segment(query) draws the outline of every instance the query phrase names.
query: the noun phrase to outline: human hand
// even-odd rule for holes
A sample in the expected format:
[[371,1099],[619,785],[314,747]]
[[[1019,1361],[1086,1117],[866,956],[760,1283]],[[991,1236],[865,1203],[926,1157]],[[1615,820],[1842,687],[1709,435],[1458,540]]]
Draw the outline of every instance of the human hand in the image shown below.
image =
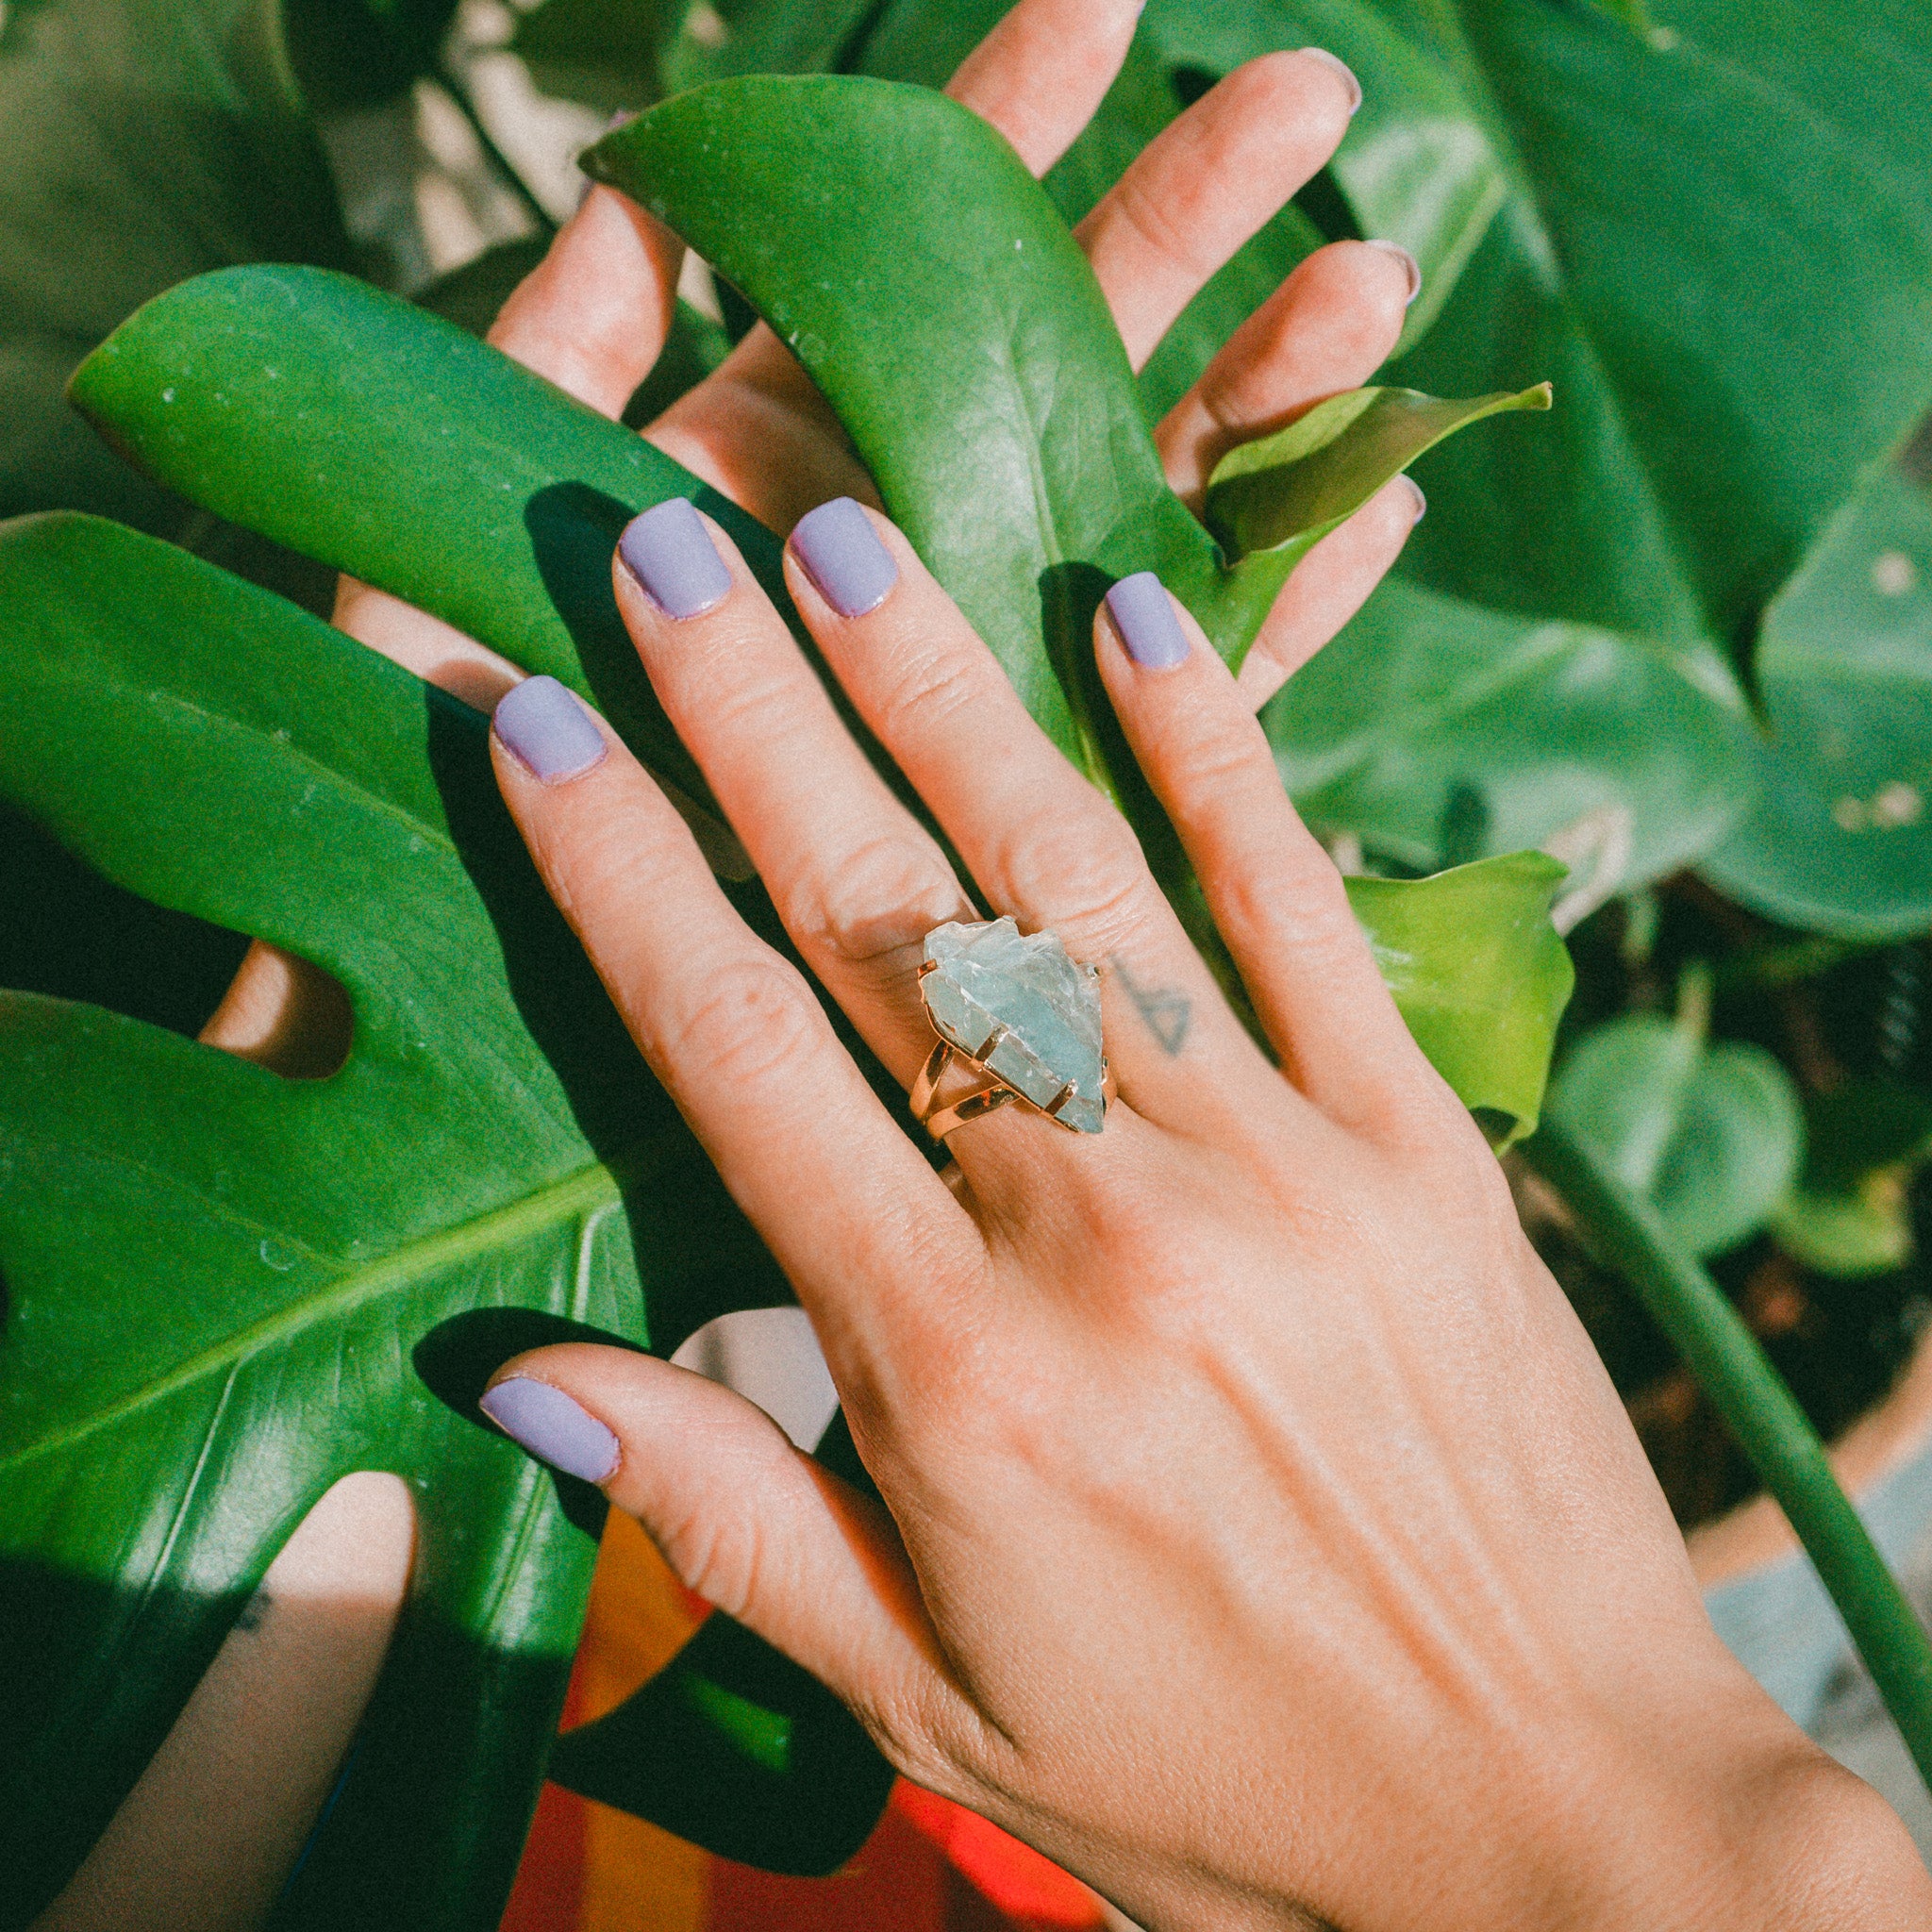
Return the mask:
[[[1226,77],[1154,141],[1077,231],[1138,369],[1202,285],[1329,158],[1359,96],[1354,78],[1331,55],[1308,50],[1262,57]],[[1197,508],[1207,475],[1226,448],[1272,429],[1325,395],[1364,383],[1392,349],[1418,280],[1412,258],[1389,243],[1335,243],[1307,258],[1237,333],[1157,431],[1171,485]],[[661,353],[674,311],[684,244],[615,190],[593,186],[538,269],[509,296],[488,340],[605,415],[617,417]],[[787,529],[812,506],[841,493],[877,502],[829,407],[778,340],[760,324],[716,371],[641,433],[774,529]],[[1046,172],[1091,117],[1124,59],[1140,14],[1132,0],[1022,0],[961,66],[947,91],[1004,133],[1036,175]],[[1241,669],[1241,688],[1256,708],[1346,622],[1393,559],[1422,508],[1417,488],[1399,476],[1307,556],[1288,581]],[[346,1050],[348,1015],[339,991],[305,963],[258,943],[202,1038],[296,1074],[329,1071]],[[344,577],[334,612],[339,628],[485,709],[521,675],[492,652],[394,598]]]
[[[505,1364],[485,1401],[502,1426],[640,1518],[684,1581],[830,1684],[907,1776],[992,1817],[1155,1928],[1924,1924],[1929,1886],[1895,1818],[1797,1733],[1715,1640],[1662,1496],[1580,1324],[1524,1239],[1483,1139],[1406,1034],[1330,863],[1293,813],[1244,697],[1184,610],[1144,576],[1121,588],[1095,624],[1100,671],[1132,747],[1179,832],[1280,1069],[1243,1032],[1149,874],[1127,824],[1060,757],[895,528],[849,501],[815,511],[787,547],[788,588],[857,713],[914,785],[990,905],[1096,964],[1118,1096],[1099,1135],[1076,1135],[1015,1107],[958,1130],[941,1177],[859,1076],[805,979],[738,920],[676,812],[623,745],[559,685],[532,679],[497,710],[497,774],[534,857],[639,1041],[809,1312],[883,1508],[837,1481],[741,1397],[660,1360],[594,1345],[545,1349]],[[804,961],[904,1086],[933,1043],[915,986],[923,935],[974,911],[962,880],[856,747],[797,645],[717,526],[667,504],[626,532],[616,594],[658,696],[750,855]],[[710,589],[692,616],[670,618],[646,588],[671,571]]]

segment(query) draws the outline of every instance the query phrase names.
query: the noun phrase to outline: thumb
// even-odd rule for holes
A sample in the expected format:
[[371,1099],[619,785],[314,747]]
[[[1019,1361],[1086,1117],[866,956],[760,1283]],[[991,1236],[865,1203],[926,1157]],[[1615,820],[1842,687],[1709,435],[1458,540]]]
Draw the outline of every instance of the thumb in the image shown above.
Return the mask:
[[515,1357],[499,1370],[478,1404],[493,1423],[535,1457],[598,1485],[613,1505],[637,1518],[683,1583],[816,1676],[853,1709],[899,1769],[924,1756],[931,1734],[919,1716],[957,1697],[904,1545],[886,1510],[796,1448],[765,1411],[725,1387],[656,1357],[608,1346],[573,1342]]

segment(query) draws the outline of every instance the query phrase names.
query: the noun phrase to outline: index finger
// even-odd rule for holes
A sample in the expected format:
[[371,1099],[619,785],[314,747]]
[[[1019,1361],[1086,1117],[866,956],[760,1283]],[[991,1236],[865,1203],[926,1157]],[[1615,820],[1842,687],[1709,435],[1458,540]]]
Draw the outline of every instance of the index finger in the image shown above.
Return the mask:
[[546,885],[573,925],[636,1042],[808,1308],[841,1388],[878,1383],[886,1333],[942,1314],[985,1252],[970,1218],[866,1084],[802,974],[750,931],[724,895],[682,818],[614,733],[555,679],[535,676],[516,688],[496,709],[491,747],[500,786]]

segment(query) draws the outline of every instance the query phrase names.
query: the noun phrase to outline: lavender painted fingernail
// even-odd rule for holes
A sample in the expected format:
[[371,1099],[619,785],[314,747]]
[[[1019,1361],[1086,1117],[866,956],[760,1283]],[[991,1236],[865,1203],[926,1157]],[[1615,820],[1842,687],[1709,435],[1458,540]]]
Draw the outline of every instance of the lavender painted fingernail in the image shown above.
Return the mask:
[[851,619],[877,608],[897,582],[897,566],[862,508],[849,496],[831,500],[808,513],[793,528],[790,542],[817,588],[839,613]]
[[1185,661],[1191,647],[1174,612],[1170,598],[1158,577],[1152,572],[1141,572],[1118,581],[1106,594],[1106,603],[1129,657],[1144,670],[1174,669]]
[[562,1472],[593,1482],[602,1482],[615,1471],[619,1458],[619,1442],[613,1432],[558,1389],[531,1377],[512,1377],[489,1390],[478,1402],[482,1411],[517,1443],[539,1459]]
[[1412,305],[1421,291],[1423,277],[1419,263],[1413,254],[1400,243],[1386,239],[1372,239],[1366,244],[1394,257],[1405,268],[1407,277],[1407,290],[1405,306]]
[[541,675],[528,677],[510,691],[497,705],[492,721],[497,739],[541,781],[553,785],[578,776],[602,761],[608,749],[604,737],[581,702],[555,678]]
[[684,620],[714,608],[732,589],[732,576],[704,524],[689,500],[675,497],[634,518],[625,528],[617,546],[618,557],[629,574],[667,616]]
[[1414,499],[1414,508],[1411,520],[1411,526],[1422,520],[1427,509],[1427,499],[1420,485],[1416,483],[1412,477],[1405,475],[1403,479],[1408,486]]
[[1352,117],[1361,105],[1363,96],[1360,83],[1352,69],[1337,56],[1323,47],[1307,46],[1299,50],[1303,56],[1316,59],[1333,71],[1343,82],[1350,93],[1349,112]]

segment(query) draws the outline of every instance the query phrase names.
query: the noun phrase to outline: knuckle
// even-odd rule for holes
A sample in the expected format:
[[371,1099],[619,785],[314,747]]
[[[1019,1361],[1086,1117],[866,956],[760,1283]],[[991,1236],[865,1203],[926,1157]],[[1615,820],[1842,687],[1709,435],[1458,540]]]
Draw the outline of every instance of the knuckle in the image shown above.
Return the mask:
[[1196,272],[1206,265],[1196,220],[1203,199],[1201,192],[1186,191],[1165,178],[1158,193],[1149,184],[1144,173],[1130,172],[1118,186],[1112,200],[1112,214],[1141,245],[1161,259],[1189,272]]
[[1202,707],[1173,754],[1172,778],[1187,805],[1195,808],[1218,804],[1229,795],[1242,791],[1262,771],[1274,777],[1273,755],[1257,719],[1241,706],[1232,688],[1216,690],[1217,704]]
[[1007,829],[994,854],[993,875],[1005,886],[1005,897],[1058,925],[1074,919],[1083,926],[1110,927],[1140,902],[1151,884],[1138,841],[1124,820],[1094,799],[1091,808],[1057,811]]
[[922,736],[945,731],[960,714],[974,710],[984,691],[983,667],[965,652],[928,642],[924,648],[907,652],[890,670],[879,692],[884,736],[896,737],[902,726],[916,722]]
[[800,889],[794,903],[787,908],[787,924],[803,945],[854,965],[868,964],[919,941],[934,925],[959,915],[962,904],[959,889],[939,854],[926,841],[908,832],[884,832],[846,851]]
[[701,1064],[707,1078],[741,1086],[760,1084],[775,1075],[791,1076],[816,1053],[829,1035],[824,1016],[800,975],[784,961],[772,956],[725,961],[706,975],[702,989],[674,1019],[674,1026],[658,1030],[658,1045],[664,1058]]

